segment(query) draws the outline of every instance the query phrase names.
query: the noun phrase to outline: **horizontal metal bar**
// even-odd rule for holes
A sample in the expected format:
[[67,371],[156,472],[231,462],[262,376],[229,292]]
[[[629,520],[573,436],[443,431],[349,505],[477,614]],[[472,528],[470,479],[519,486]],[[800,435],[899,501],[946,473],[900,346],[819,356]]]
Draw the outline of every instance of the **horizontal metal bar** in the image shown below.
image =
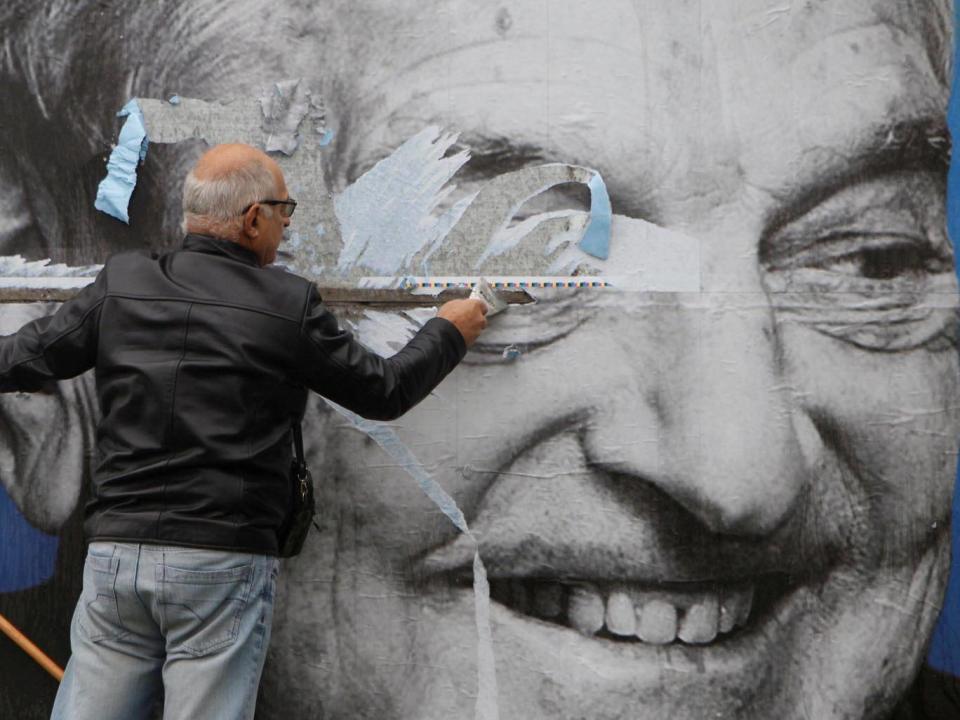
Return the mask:
[[[368,305],[406,307],[429,306],[437,306],[449,300],[469,297],[470,288],[447,288],[435,295],[414,293],[407,289],[374,289],[331,287],[318,287],[324,303],[331,305]],[[75,288],[0,288],[0,303],[51,302],[60,302],[70,299],[80,291]],[[497,290],[497,295],[509,304],[526,304],[535,301],[525,290],[519,289]]]

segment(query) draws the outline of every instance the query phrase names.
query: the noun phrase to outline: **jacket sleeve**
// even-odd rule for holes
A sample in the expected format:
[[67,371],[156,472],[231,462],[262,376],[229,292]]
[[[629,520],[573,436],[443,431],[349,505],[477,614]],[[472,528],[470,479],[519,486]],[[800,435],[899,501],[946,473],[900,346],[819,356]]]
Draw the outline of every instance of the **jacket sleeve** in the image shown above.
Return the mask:
[[0,337],[0,392],[40,390],[48,381],[74,377],[93,367],[96,362],[100,311],[105,295],[105,268],[98,275],[95,281],[81,290],[76,296],[63,303],[54,314],[28,322],[15,333]]
[[443,318],[431,318],[403,348],[390,358],[384,358],[365,348],[347,331],[340,327],[335,317],[323,304],[315,286],[311,286],[300,334],[302,371],[305,384],[315,392],[368,419],[389,420],[399,417],[427,396],[462,359],[467,349],[462,335],[453,324]]

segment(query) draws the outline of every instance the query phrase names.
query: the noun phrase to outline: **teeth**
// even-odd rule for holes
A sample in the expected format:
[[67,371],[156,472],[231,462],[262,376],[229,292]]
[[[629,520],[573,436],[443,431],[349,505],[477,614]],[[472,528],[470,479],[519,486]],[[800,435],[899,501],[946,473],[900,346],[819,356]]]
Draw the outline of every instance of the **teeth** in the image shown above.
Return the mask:
[[719,633],[728,633],[736,626],[736,611],[732,608],[731,599],[727,596],[725,596],[719,607]]
[[662,600],[652,600],[643,606],[642,610],[639,614],[639,621],[636,635],[644,642],[652,644],[662,645],[671,643],[675,640],[677,631],[677,610],[675,606]]
[[677,634],[678,638],[686,644],[705,644],[711,642],[716,638],[719,628],[719,602],[716,595],[710,594],[700,599],[687,610]]
[[592,636],[604,630],[610,635],[625,639],[637,639],[648,644],[665,645],[679,641],[691,645],[707,644],[745,624],[750,617],[754,594],[754,587],[724,588],[723,592],[642,590],[634,586],[625,585],[604,589],[585,584],[571,585],[554,582],[512,579],[492,581],[491,592],[495,600],[508,605],[517,612],[568,625],[585,635]]
[[720,632],[724,633],[729,632],[735,627],[745,624],[751,612],[754,591],[752,586],[736,591],[729,591],[724,594],[720,610]]
[[590,588],[577,586],[571,589],[569,598],[568,611],[568,618],[572,627],[586,635],[593,635],[603,627],[605,614],[603,600],[599,593]]
[[605,619],[607,628],[611,633],[622,636],[631,636],[635,634],[637,621],[633,601],[625,592],[616,591],[611,593],[607,601]]

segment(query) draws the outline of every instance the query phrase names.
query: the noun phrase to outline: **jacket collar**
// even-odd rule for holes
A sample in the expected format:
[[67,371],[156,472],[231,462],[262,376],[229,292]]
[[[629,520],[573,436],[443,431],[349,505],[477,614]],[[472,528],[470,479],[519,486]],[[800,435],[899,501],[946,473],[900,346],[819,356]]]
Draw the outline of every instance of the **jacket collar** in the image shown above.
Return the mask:
[[191,233],[185,236],[181,247],[186,250],[226,256],[248,265],[259,267],[259,261],[257,255],[251,250],[242,246],[235,242],[211,236]]

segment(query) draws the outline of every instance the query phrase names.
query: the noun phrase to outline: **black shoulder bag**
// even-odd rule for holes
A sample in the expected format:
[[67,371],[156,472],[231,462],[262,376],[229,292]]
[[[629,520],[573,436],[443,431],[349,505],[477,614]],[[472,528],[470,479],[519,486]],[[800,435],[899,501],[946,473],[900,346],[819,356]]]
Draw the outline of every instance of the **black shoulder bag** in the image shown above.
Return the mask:
[[286,558],[300,554],[311,524],[320,529],[314,520],[315,504],[312,477],[305,463],[301,425],[296,419],[292,424],[295,452],[295,457],[292,461],[289,475],[292,495],[292,508],[290,514],[278,534],[279,556]]

